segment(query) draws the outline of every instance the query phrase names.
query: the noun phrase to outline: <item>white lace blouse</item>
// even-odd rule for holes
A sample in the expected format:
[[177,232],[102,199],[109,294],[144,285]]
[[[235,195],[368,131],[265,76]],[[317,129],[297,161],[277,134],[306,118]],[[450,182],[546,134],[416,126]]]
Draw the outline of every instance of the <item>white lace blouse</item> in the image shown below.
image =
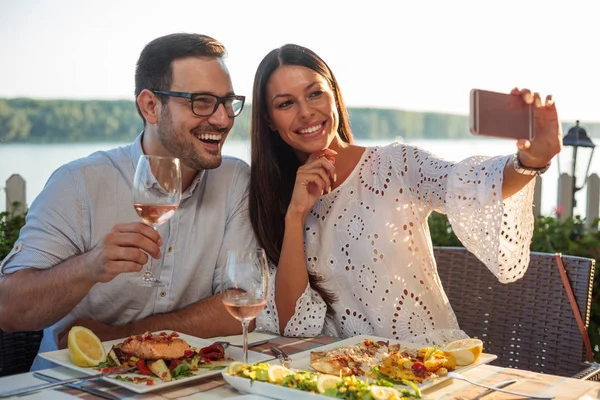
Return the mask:
[[[395,143],[387,146],[367,148],[353,172],[337,189],[321,197],[312,210],[305,223],[305,246],[308,270],[323,277],[322,287],[338,296],[332,305],[336,315],[326,317],[326,306],[321,296],[308,286],[297,302],[295,313],[286,326],[284,336],[311,336],[322,334],[344,337],[366,334],[407,341],[443,343],[463,335],[440,282],[434,257],[427,219],[433,210],[446,214],[458,238],[472,252],[504,283],[515,281],[525,273],[529,260],[529,246],[533,231],[533,181],[519,192],[503,202],[501,193],[504,168],[509,157],[471,157],[459,163],[448,162],[416,147]],[[277,270],[272,266],[271,297],[264,312],[257,319],[257,329],[280,333],[274,297],[274,276]]]

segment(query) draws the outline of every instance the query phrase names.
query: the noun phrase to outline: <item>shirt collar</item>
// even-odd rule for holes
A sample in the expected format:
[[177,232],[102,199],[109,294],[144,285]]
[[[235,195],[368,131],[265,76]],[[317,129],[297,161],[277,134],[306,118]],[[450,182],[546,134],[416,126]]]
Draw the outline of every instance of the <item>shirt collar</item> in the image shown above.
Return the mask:
[[203,182],[206,175],[206,170],[205,169],[198,171],[198,172],[192,183],[188,188],[182,195],[182,200],[191,196],[192,196],[195,190],[200,184],[202,182]]
[[[131,147],[130,156],[131,158],[133,171],[135,172],[139,158],[144,154],[142,147],[142,140],[144,132],[145,131],[141,131],[133,143]],[[193,195],[194,192],[200,183],[204,181],[206,174],[206,169],[198,171],[198,172],[192,183],[184,193],[182,193],[182,200],[183,200]],[[153,182],[148,182],[149,187],[153,186]]]
[[142,139],[144,131],[141,131],[134,141],[132,146],[130,148],[130,154],[132,165],[132,166],[134,173],[139,159],[143,153],[142,146]]

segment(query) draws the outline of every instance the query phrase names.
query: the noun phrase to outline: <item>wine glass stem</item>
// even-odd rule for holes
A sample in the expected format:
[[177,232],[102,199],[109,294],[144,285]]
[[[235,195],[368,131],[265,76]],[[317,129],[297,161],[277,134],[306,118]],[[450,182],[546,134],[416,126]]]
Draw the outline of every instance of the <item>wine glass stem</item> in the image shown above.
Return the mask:
[[[153,257],[149,255],[149,260],[147,264],[146,265],[146,270],[143,277],[153,279],[155,278],[154,273],[155,272],[153,268],[154,263],[154,259]],[[161,254],[160,267],[159,271],[163,270],[162,269],[163,264],[164,260],[164,254]],[[157,226],[151,225],[150,225],[157,233],[158,231]]]
[[243,337],[243,342],[244,362],[246,364],[248,364],[248,329],[250,321],[246,319],[244,319],[243,321],[242,319]]

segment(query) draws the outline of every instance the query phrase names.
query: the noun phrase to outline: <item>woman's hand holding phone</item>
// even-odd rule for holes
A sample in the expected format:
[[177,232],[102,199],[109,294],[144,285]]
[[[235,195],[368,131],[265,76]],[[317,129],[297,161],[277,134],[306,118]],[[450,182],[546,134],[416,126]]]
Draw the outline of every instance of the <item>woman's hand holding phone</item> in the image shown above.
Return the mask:
[[522,89],[514,88],[509,94],[473,89],[471,93],[470,130],[472,134],[477,135],[513,139],[517,140],[517,148],[519,152],[519,160],[525,166],[532,168],[540,168],[549,164],[551,160],[560,150],[562,146],[562,130],[553,98],[549,94],[543,103],[538,92],[533,93],[528,89]]
[[519,159],[522,164],[528,167],[535,168],[540,168],[549,164],[554,156],[560,152],[562,147],[562,126],[558,117],[556,105],[551,95],[547,95],[543,103],[539,93],[533,93],[528,89],[521,89],[515,88],[511,91],[511,95],[520,95],[525,103],[532,105],[533,109],[534,125],[535,137],[531,140],[521,139],[517,141],[517,146],[519,153]]

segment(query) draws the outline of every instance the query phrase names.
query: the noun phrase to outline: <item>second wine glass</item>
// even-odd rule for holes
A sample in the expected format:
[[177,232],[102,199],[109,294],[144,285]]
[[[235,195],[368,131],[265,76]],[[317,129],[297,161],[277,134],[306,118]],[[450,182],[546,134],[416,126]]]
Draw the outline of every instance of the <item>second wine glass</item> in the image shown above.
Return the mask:
[[[142,155],[139,160],[136,169],[133,186],[133,203],[135,209],[142,221],[156,230],[158,226],[168,221],[174,214],[180,204],[182,187],[180,162],[178,158],[147,155]],[[153,260],[150,256],[143,275],[138,283],[143,286],[155,287],[164,285],[159,278],[153,275]],[[164,253],[161,262],[161,269],[164,258]]]
[[267,259],[264,249],[260,248],[254,248],[245,250],[228,250],[227,255],[227,260],[221,271],[221,291],[222,301],[225,307],[231,315],[242,322],[244,362],[248,364],[248,327],[251,321],[263,310],[266,305],[269,294],[269,271]]

